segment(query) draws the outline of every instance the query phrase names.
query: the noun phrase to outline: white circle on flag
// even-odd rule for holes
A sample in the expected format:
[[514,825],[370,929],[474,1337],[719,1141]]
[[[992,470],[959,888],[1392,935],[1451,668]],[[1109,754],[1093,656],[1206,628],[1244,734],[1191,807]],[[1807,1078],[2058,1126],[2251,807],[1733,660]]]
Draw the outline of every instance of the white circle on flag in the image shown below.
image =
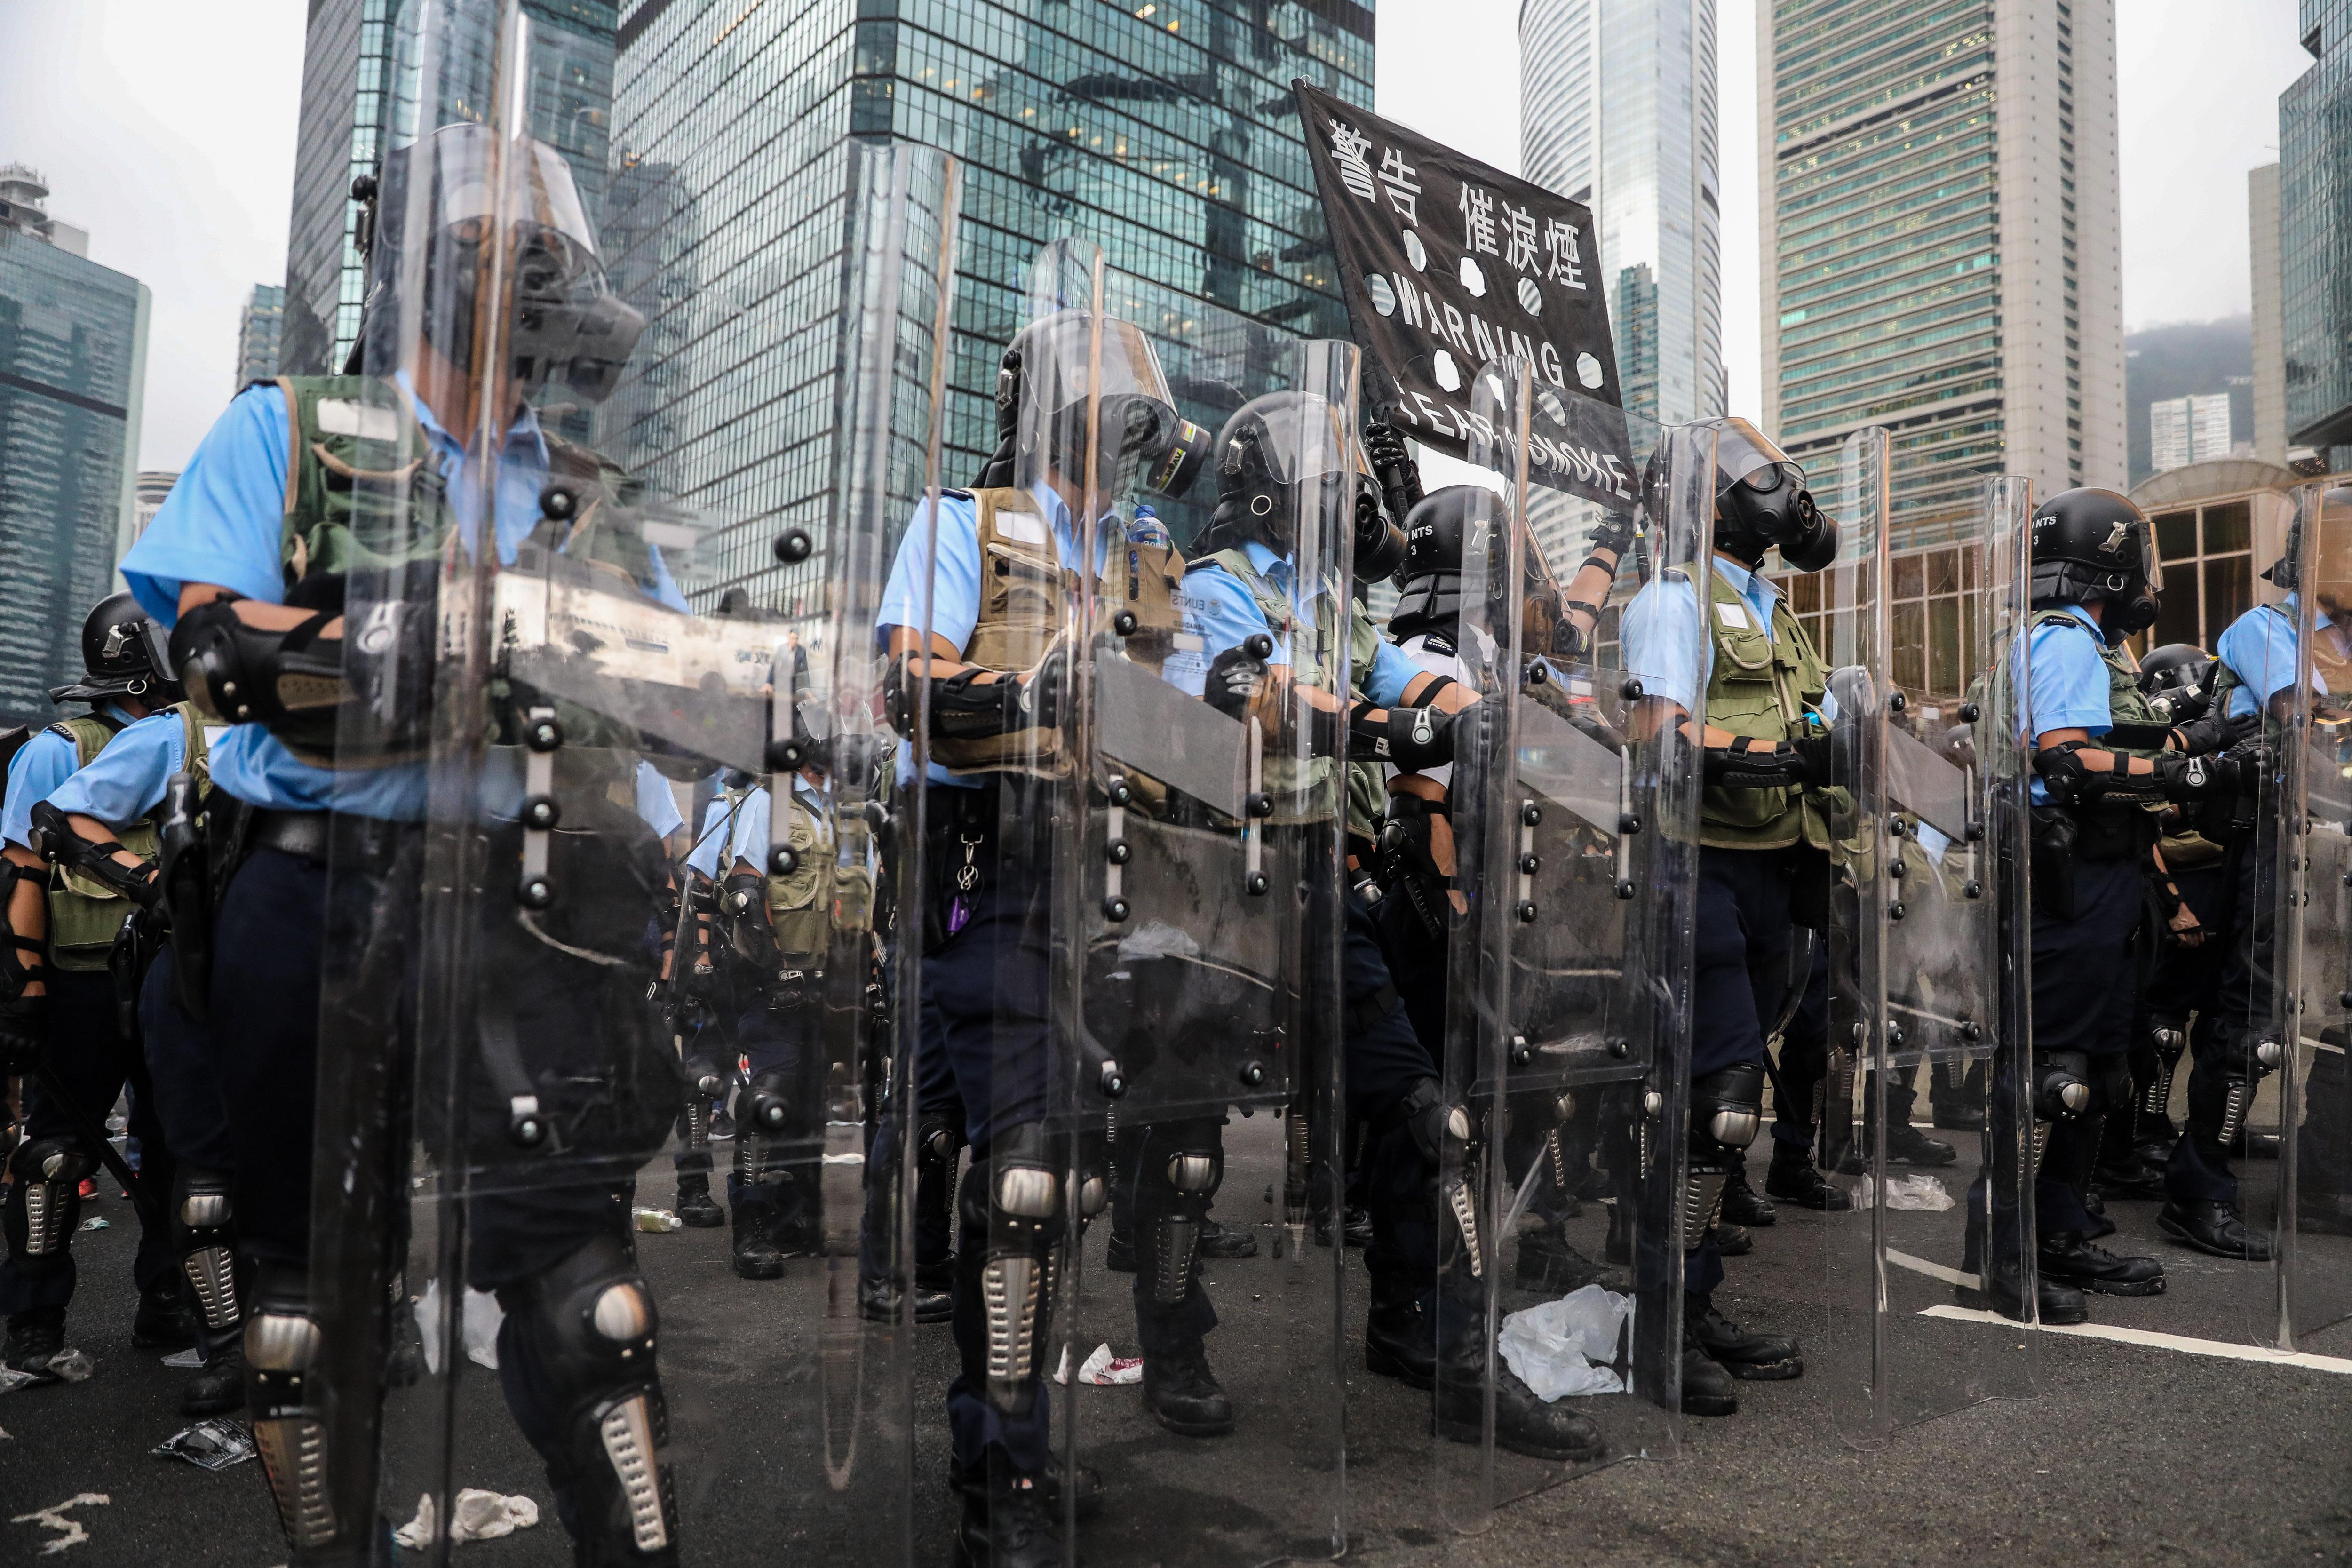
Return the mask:
[[1531,317],[1539,316],[1542,303],[1541,290],[1533,279],[1522,276],[1519,279],[1517,288],[1517,299],[1523,310]]
[[1435,352],[1433,365],[1433,375],[1440,387],[1450,393],[1459,391],[1463,384],[1462,377],[1454,361],[1448,351],[1442,349]]
[[1403,232],[1403,242],[1408,260],[1416,271],[1425,271],[1427,263],[1427,252],[1417,233],[1410,228]]
[[1567,406],[1557,392],[1548,386],[1538,388],[1537,404],[1543,416],[1556,426],[1563,426],[1569,422]]
[[1473,257],[1465,255],[1462,258],[1459,268],[1459,278],[1463,287],[1475,298],[1482,298],[1486,290],[1486,282],[1483,270]]
[[1577,370],[1580,382],[1588,388],[1597,389],[1601,386],[1604,377],[1602,368],[1596,357],[1589,353],[1580,353],[1578,357]]
[[1376,312],[1385,318],[1392,315],[1398,303],[1395,293],[1386,279],[1377,274],[1370,274],[1366,279],[1366,291]]

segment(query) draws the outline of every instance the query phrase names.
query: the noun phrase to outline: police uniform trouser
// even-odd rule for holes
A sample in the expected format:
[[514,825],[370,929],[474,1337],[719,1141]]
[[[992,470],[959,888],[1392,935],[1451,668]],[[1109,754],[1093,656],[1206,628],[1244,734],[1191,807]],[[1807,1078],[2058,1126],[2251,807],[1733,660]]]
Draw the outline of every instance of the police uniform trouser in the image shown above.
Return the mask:
[[2214,1011],[2221,979],[2230,959],[2234,915],[2234,866],[2227,856],[2221,862],[2189,868],[2174,868],[2169,875],[2188,909],[2197,916],[2203,939],[2192,946],[2161,939],[2155,943],[2149,975],[2136,1020],[2132,1046],[2132,1069],[2139,1090],[2161,1080],[2164,1066],[2146,1031],[2155,1018],[2188,1020]]
[[[929,871],[939,885],[950,885],[943,858],[960,833],[982,838],[972,859],[982,874],[965,898],[940,911],[921,964],[924,1033],[937,1019],[938,1039],[962,1104],[972,1165],[965,1183],[987,1178],[982,1165],[998,1131],[1042,1122],[1048,1110],[1052,1043],[1048,1009],[1051,966],[1048,844],[1041,832],[1026,854],[998,844],[999,791],[1020,786],[1009,782],[976,791],[934,786],[929,790],[934,837]],[[953,1329],[961,1368],[949,1388],[947,1404],[955,1465],[965,1473],[979,1473],[994,1447],[1019,1475],[1042,1475],[1047,1464],[1051,1402],[1043,1377],[1032,1371],[1020,1397],[993,1402],[988,1394],[988,1322],[980,1269],[988,1237],[971,1224],[972,1213],[985,1218],[985,1200],[975,1209],[967,1204],[955,1279]]]
[[2238,1181],[2229,1165],[2229,1144],[2242,1127],[2262,1079],[2273,1069],[2256,1062],[2254,1052],[2269,1037],[2275,984],[2275,900],[2277,885],[2277,835],[2274,822],[2265,818],[2232,842],[2224,861],[2231,913],[2218,974],[2207,1008],[2190,1029],[2187,1123],[2166,1168],[2167,1194],[2176,1203],[2238,1202]]
[[1485,1300],[1482,1280],[1471,1272],[1454,1220],[1437,1201],[1437,1172],[1397,1110],[1408,1091],[1422,1079],[1439,1079],[1444,1052],[1447,961],[1444,942],[1433,940],[1402,897],[1385,898],[1369,910],[1350,887],[1344,895],[1340,987],[1344,1017],[1345,1085],[1350,1120],[1363,1126],[1364,1141],[1357,1175],[1372,1233],[1363,1257],[1374,1300],[1416,1300],[1433,1352],[1441,1354],[1470,1326],[1483,1321]]
[[[1692,1002],[1693,1028],[1688,1071],[1692,1082],[1729,1066],[1766,1062],[1765,1030],[1778,1015],[1789,983],[1789,955],[1794,927],[1790,900],[1801,856],[1817,853],[1799,846],[1784,849],[1751,850],[1702,847],[1699,858]],[[1685,1250],[1684,1289],[1701,1296],[1712,1292],[1724,1277],[1712,1227]]]
[[[814,1224],[821,1218],[819,1179],[827,1085],[820,1063],[817,1004],[812,992],[771,993],[766,998],[747,987],[752,1001],[738,1018],[736,1035],[747,1068],[745,1087],[737,1095],[735,1156],[727,1184],[730,1207],[750,1200],[786,1222]],[[761,1126],[754,1109],[782,1101],[785,1120],[772,1130]]]
[[1830,942],[1818,937],[1811,944],[1811,959],[1805,990],[1782,1037],[1780,1080],[1789,1092],[1775,1097],[1773,1139],[1810,1153],[1815,1142],[1817,1103],[1820,1089],[1828,1073]]
[[1196,1267],[1199,1231],[1223,1173],[1223,1117],[1194,1118],[1136,1124],[1121,1121],[1115,1150],[1114,1222],[1130,1238],[1137,1266],[1132,1289],[1140,1348],[1146,1358],[1179,1354],[1200,1343],[1217,1324],[1217,1315]]
[[[2073,918],[2060,919],[2036,904],[2031,926],[2032,1052],[2036,1057],[2079,1052],[2089,1058],[2090,1100],[2082,1115],[2055,1121],[2033,1181],[2037,1233],[2082,1232],[2094,1228],[2080,1185],[2093,1169],[2105,1113],[2128,1110],[2127,1093],[2114,1092],[2116,1080],[2128,1084],[2127,1057],[2139,978],[2133,945],[2142,925],[2145,893],[2140,864],[2134,858],[2090,859],[2076,857],[2072,868]],[[2021,1247],[2014,1181],[2005,1172],[1999,1184],[1981,1173],[1969,1192],[1971,1225],[1983,1213],[1988,1189],[1991,1189],[1990,1218],[1997,1258],[2016,1258]],[[1996,1074],[1990,1115],[1994,1128],[2014,1126],[2020,1081],[2032,1076],[2011,1067]],[[2003,1155],[2014,1141],[1997,1137],[1990,1141],[1996,1155]]]
[[[866,1282],[888,1279],[896,1266],[889,1254],[898,1232],[898,1181],[904,1165],[901,1142],[910,1120],[895,1091],[876,1116],[865,1173],[865,1212],[860,1242],[860,1274]],[[912,1238],[919,1289],[950,1289],[947,1269],[953,1257],[952,1155],[919,1152],[916,1163],[916,1193]],[[955,1130],[954,1148],[960,1152],[967,1117],[957,1093],[955,1074],[948,1058],[936,1006],[926,1005],[920,1016],[915,1062],[912,1122],[919,1128],[936,1124]]]
[[[127,1083],[131,1090],[128,1133],[139,1142],[141,1184],[160,1210],[169,1205],[174,1173],[174,1152],[156,1112],[156,1097],[136,1042],[121,1036],[112,980],[107,972],[61,971],[51,967],[47,986],[51,999],[42,1059],[84,1114],[99,1121],[110,1114]],[[27,1075],[24,1080],[26,1136],[16,1163],[16,1188],[1,1198],[17,1211],[8,1216],[10,1237],[5,1261],[0,1261],[0,1315],[68,1305],[78,1279],[69,1230],[45,1239],[32,1237],[24,1209],[28,1178],[22,1161],[42,1149],[67,1143],[78,1151],[99,1192],[110,1196],[120,1189],[41,1077]],[[149,1227],[143,1220],[131,1272],[142,1292],[170,1288],[177,1268],[168,1230]],[[78,1225],[81,1205],[68,1201],[65,1215]],[[23,1247],[26,1241],[38,1241],[37,1252]]]
[[[216,923],[209,1036],[227,1121],[242,1251],[297,1280],[307,1268],[323,962],[328,942],[343,954],[404,942],[399,918],[382,919],[386,877],[346,866],[331,889],[326,865],[309,856],[264,846],[251,851],[227,889]],[[500,1382],[518,1427],[546,1461],[559,1514],[576,1535],[583,1523],[578,1471],[564,1447],[572,1415],[562,1370],[549,1367],[564,1336],[539,1333],[514,1292],[536,1289],[596,1247],[625,1255],[630,1233],[629,1185],[606,1179],[504,1191],[472,1201],[467,1215],[469,1287],[499,1294],[509,1311],[500,1333]],[[593,1048],[612,1032],[604,992],[551,966],[525,966],[502,980],[518,1037],[529,1050]],[[375,972],[382,992],[368,999],[399,1016],[401,1033],[413,1027],[414,954],[396,950]],[[480,1146],[502,1146],[507,1109],[478,1100],[464,1109]],[[405,1226],[405,1204],[395,1202],[385,1222]],[[362,1040],[389,1031],[352,1030]]]

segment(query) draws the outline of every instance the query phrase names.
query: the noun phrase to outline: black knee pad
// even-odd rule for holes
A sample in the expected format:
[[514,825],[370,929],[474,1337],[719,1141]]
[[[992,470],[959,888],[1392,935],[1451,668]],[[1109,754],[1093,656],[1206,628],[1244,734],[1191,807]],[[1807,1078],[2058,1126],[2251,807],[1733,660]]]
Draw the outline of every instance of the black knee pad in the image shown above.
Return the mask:
[[804,1108],[799,1104],[799,1087],[787,1071],[771,1068],[752,1075],[739,1097],[733,1171],[741,1182],[756,1184],[790,1180],[793,1163],[806,1163],[807,1151],[796,1161],[790,1157],[795,1144],[804,1140],[800,1131]]
[[1168,1306],[1182,1302],[1190,1293],[1202,1227],[1223,1175],[1222,1129],[1216,1122],[1174,1124],[1150,1141],[1138,1178],[1139,1279],[1154,1300]]
[[231,1192],[233,1179],[227,1172],[184,1163],[176,1172],[171,1201],[170,1219],[173,1248],[209,1331],[225,1332],[242,1321],[236,1284],[236,1237]]
[[0,1190],[0,1226],[10,1258],[21,1268],[37,1275],[62,1268],[70,1241],[79,1224],[79,1184],[97,1169],[97,1162],[70,1140],[46,1136],[20,1145],[8,1163],[14,1181]]
[[973,1159],[958,1198],[963,1235],[958,1267],[976,1282],[984,1321],[984,1365],[965,1370],[980,1374],[991,1404],[1008,1414],[1024,1415],[1034,1405],[1043,1354],[1050,1336],[1050,1319],[1060,1247],[1067,1229],[1067,1206],[1059,1141],[1034,1122],[1003,1130],[992,1139],[986,1155]]
[[322,1392],[314,1386],[314,1371],[325,1348],[325,1334],[311,1308],[307,1268],[299,1263],[265,1263],[257,1266],[244,1331],[247,1401],[255,1440],[285,1534],[298,1553],[322,1552],[350,1539],[363,1523],[344,1500],[352,1491],[342,1472],[368,1458],[331,1450]]
[[667,1454],[667,1416],[655,1356],[656,1316],[653,1296],[622,1239],[600,1235],[528,1282],[498,1293],[552,1408],[538,1413],[545,1421],[538,1438],[559,1457],[549,1465],[551,1481],[572,1492],[589,1562],[675,1563],[678,1512]]

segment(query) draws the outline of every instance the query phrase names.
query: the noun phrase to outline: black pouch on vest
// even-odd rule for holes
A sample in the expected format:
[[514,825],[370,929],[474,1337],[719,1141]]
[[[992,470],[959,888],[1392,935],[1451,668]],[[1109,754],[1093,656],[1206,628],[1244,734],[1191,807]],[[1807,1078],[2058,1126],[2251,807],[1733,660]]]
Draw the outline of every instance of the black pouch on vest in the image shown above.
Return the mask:
[[1790,852],[1790,918],[1794,924],[1824,933],[1831,929],[1831,891],[1835,879],[1831,858],[1826,852],[1800,842]]
[[2063,807],[2038,806],[2032,809],[2032,830],[2031,871],[2032,904],[2037,916],[2062,921],[2074,919],[2075,906],[2074,868],[2078,848],[2078,826],[2074,813]]

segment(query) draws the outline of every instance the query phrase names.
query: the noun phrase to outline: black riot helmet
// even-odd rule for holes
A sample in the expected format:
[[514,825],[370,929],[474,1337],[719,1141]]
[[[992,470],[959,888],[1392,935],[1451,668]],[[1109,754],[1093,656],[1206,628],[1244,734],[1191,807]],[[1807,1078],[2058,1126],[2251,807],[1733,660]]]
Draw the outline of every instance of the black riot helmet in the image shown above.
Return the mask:
[[1253,539],[1286,552],[1300,517],[1341,504],[1349,508],[1354,575],[1362,583],[1393,575],[1408,553],[1405,534],[1387,519],[1361,447],[1336,405],[1313,392],[1282,391],[1261,395],[1244,405],[1227,419],[1213,447],[1217,497],[1208,535],[1212,550]]
[[2179,711],[2183,698],[2195,701],[2206,695],[2217,663],[2213,656],[2191,643],[2170,643],[2153,649],[2140,660],[2137,682],[2138,689],[2169,716],[2185,718],[2190,716]]
[[93,703],[129,695],[158,707],[179,701],[184,694],[179,683],[165,673],[172,668],[164,635],[128,592],[119,592],[100,601],[87,616],[81,633],[81,647],[86,674],[81,681],[50,689],[52,702],[84,701]]
[[1177,412],[1169,383],[1149,338],[1132,322],[1105,318],[1097,333],[1092,312],[1070,308],[1024,326],[1001,356],[996,395],[1000,443],[979,480],[980,488],[996,488],[1038,478],[1048,468],[1083,484],[1089,440],[1097,441],[1093,487],[1106,502],[1139,487],[1171,498],[1183,496],[1196,479],[1209,447],[1208,432]]
[[1461,572],[1465,542],[1474,529],[1491,527],[1496,518],[1498,498],[1489,489],[1476,485],[1454,485],[1433,491],[1412,508],[1406,521],[1402,593],[1389,623],[1391,635],[1399,640],[1434,632],[1451,639],[1458,621],[1461,601]]
[[2101,604],[2101,629],[2109,647],[2154,624],[2158,616],[2158,564],[2151,526],[2141,510],[2125,495],[2109,489],[2085,487],[2062,491],[2042,503],[2031,520],[2032,598],[2034,604]]
[[386,153],[369,217],[370,283],[362,337],[367,369],[382,374],[398,367],[409,332],[420,333],[439,355],[462,371],[474,371],[481,297],[502,264],[512,312],[507,333],[511,374],[522,392],[560,381],[586,402],[608,397],[645,325],[642,314],[613,294],[569,164],[552,146],[530,137],[501,144],[488,127],[459,122]]

